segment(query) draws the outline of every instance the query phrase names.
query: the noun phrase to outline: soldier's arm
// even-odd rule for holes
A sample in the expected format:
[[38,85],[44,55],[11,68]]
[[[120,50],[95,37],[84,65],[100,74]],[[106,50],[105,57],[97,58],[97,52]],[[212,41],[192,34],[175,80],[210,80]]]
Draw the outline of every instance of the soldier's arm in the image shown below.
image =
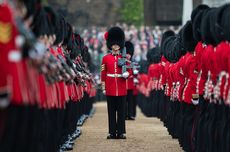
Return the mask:
[[102,90],[105,90],[105,84],[106,74],[107,73],[106,69],[107,71],[106,66],[105,57],[103,57],[101,65],[101,78]]

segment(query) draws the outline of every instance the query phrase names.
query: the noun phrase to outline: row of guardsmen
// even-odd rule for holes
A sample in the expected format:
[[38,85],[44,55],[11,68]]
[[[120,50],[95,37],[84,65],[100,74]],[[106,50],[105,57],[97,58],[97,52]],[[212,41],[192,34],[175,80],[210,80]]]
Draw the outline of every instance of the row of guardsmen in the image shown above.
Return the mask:
[[72,150],[74,141],[81,133],[80,127],[92,110],[92,105],[96,91],[93,76],[89,71],[90,61],[90,56],[88,49],[80,35],[74,32],[71,26],[60,13],[48,6],[43,6],[40,0],[16,0],[12,1],[2,0],[0,3],[0,152],[50,152]]
[[148,68],[148,74],[139,74],[139,89],[141,93],[139,103],[140,106],[145,115],[157,117],[163,122],[171,136],[178,139],[180,144],[184,151],[193,152],[225,152],[230,151],[230,80],[229,76],[230,72],[230,47],[229,43],[230,39],[230,3],[220,7],[212,8],[206,5],[199,5],[192,11],[191,20],[186,23],[176,35],[173,31],[168,31],[164,32],[160,46],[149,50],[147,57],[150,64]]

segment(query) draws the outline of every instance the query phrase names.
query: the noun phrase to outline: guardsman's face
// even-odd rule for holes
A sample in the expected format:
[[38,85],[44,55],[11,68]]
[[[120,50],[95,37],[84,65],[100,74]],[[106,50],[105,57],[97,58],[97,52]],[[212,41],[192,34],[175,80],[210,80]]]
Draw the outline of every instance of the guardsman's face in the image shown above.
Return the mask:
[[130,60],[131,59],[131,55],[130,54],[126,54],[127,59]]
[[18,1],[15,2],[15,8],[14,6],[13,12],[16,17],[24,18],[26,16],[27,10],[24,4]]
[[115,44],[113,45],[112,46],[112,50],[115,51],[119,51],[120,47],[119,45]]
[[54,43],[56,39],[56,35],[50,35],[49,37],[49,41],[52,46],[53,44]]

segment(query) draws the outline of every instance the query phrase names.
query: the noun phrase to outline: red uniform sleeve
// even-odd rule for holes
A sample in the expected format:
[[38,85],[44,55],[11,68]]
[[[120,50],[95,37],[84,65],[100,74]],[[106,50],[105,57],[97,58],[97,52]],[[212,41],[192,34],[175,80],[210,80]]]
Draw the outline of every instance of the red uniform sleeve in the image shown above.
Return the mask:
[[102,60],[101,67],[101,76],[102,88],[105,89],[105,82],[107,70],[106,65],[105,55]]

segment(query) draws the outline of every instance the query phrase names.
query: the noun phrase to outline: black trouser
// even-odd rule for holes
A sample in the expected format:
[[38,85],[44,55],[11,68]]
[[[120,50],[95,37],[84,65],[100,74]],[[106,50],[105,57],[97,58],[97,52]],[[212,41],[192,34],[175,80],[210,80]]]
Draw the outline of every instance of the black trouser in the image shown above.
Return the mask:
[[134,95],[133,98],[133,115],[131,116],[136,117],[136,111],[137,101],[137,97],[138,99],[137,95]]
[[129,90],[127,91],[126,104],[126,117],[128,117],[128,118],[133,116],[134,115],[133,112],[134,114],[133,109],[133,90]]
[[109,133],[112,134],[122,134],[126,133],[125,126],[125,110],[126,96],[107,96],[107,103],[108,115],[109,129]]

